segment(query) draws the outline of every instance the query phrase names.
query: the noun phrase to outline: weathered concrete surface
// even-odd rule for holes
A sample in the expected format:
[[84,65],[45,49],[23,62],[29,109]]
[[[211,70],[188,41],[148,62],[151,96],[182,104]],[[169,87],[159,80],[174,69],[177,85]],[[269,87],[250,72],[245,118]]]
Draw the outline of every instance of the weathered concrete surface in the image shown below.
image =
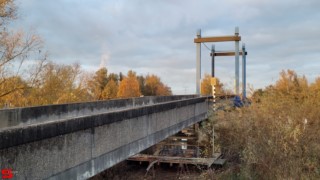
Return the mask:
[[94,175],[110,167],[174,134],[182,129],[206,118],[208,109],[207,97],[190,97],[188,99],[172,101],[150,105],[134,107],[115,111],[72,118],[33,124],[26,126],[20,126],[12,127],[0,130],[0,168],[10,168],[16,172],[15,177],[17,179],[85,179]]
[[75,117],[90,115],[109,112],[136,107],[156,104],[171,101],[187,99],[197,97],[194,95],[182,95],[178,96],[151,96],[136,98],[124,99],[120,99],[100,101],[78,103],[62,104],[32,107],[20,108],[4,109],[0,109],[0,129],[16,126],[23,126],[33,124],[46,122]]

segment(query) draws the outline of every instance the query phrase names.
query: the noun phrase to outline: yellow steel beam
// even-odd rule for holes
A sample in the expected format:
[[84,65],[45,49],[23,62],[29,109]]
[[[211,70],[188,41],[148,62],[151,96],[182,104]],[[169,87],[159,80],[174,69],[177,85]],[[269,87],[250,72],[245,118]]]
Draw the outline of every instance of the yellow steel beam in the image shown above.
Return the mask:
[[239,41],[241,40],[241,36],[218,36],[216,37],[204,37],[196,38],[194,39],[194,43],[212,42],[219,42],[234,41]]

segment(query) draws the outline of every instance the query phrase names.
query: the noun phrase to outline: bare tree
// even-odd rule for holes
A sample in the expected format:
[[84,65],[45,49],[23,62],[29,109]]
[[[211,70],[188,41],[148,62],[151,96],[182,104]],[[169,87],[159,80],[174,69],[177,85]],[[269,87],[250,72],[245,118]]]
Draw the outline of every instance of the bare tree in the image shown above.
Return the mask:
[[[16,18],[16,7],[13,0],[0,0],[0,86],[4,86],[12,77],[17,77],[21,74],[21,70],[22,66],[26,60],[40,60],[40,63],[36,63],[38,67],[35,68],[35,72],[28,72],[32,74],[31,83],[35,83],[36,77],[41,69],[43,61],[46,59],[47,54],[41,52],[43,42],[39,36],[32,34],[25,34],[22,30],[18,31],[9,31],[7,28],[8,23]],[[14,86],[6,88],[2,88],[0,94],[0,98],[21,89],[27,88],[26,83],[21,84],[15,84]],[[34,55],[37,54],[37,56]]]

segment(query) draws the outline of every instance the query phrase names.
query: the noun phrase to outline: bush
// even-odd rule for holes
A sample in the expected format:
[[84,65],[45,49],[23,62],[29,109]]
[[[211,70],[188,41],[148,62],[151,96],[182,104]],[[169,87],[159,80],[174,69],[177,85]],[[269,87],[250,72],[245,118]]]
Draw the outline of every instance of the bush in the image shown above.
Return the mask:
[[[222,147],[222,151],[229,161],[229,169],[220,174],[219,177],[235,177],[247,179],[320,179],[320,103],[319,88],[314,88],[314,84],[310,86],[302,86],[298,83],[292,85],[296,88],[283,88],[280,83],[283,83],[283,79],[280,79],[275,86],[271,86],[258,95],[259,101],[253,101],[251,106],[233,110],[232,112],[219,111],[214,114],[211,119],[215,127],[216,135],[216,142]],[[295,78],[289,79],[295,82],[301,82],[299,77],[295,76]]]

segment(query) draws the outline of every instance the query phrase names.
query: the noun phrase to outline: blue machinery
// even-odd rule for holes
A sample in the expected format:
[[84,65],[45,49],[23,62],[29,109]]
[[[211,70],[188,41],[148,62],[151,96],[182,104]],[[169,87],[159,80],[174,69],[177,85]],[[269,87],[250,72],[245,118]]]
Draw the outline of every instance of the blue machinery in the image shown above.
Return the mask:
[[201,37],[201,30],[198,30],[197,35],[198,36],[194,39],[194,43],[196,43],[196,93],[200,95],[200,90],[201,68],[201,43],[210,42],[224,42],[231,41],[235,42],[235,50],[234,52],[226,51],[216,51],[214,45],[212,46],[210,56],[211,54],[212,60],[211,64],[212,62],[211,77],[212,75],[211,83],[213,90],[213,96],[215,100],[215,87],[216,83],[215,72],[215,57],[218,56],[235,56],[235,95],[239,97],[234,98],[235,104],[235,105],[239,104],[239,99],[241,103],[239,85],[239,76],[240,72],[239,57],[241,54],[242,58],[242,100],[246,100],[246,58],[247,54],[245,46],[245,44],[242,45],[242,47],[241,52],[239,48],[239,43],[241,40],[241,36],[239,36],[239,29],[237,26],[235,29],[235,34],[231,36],[225,36],[205,37]]

